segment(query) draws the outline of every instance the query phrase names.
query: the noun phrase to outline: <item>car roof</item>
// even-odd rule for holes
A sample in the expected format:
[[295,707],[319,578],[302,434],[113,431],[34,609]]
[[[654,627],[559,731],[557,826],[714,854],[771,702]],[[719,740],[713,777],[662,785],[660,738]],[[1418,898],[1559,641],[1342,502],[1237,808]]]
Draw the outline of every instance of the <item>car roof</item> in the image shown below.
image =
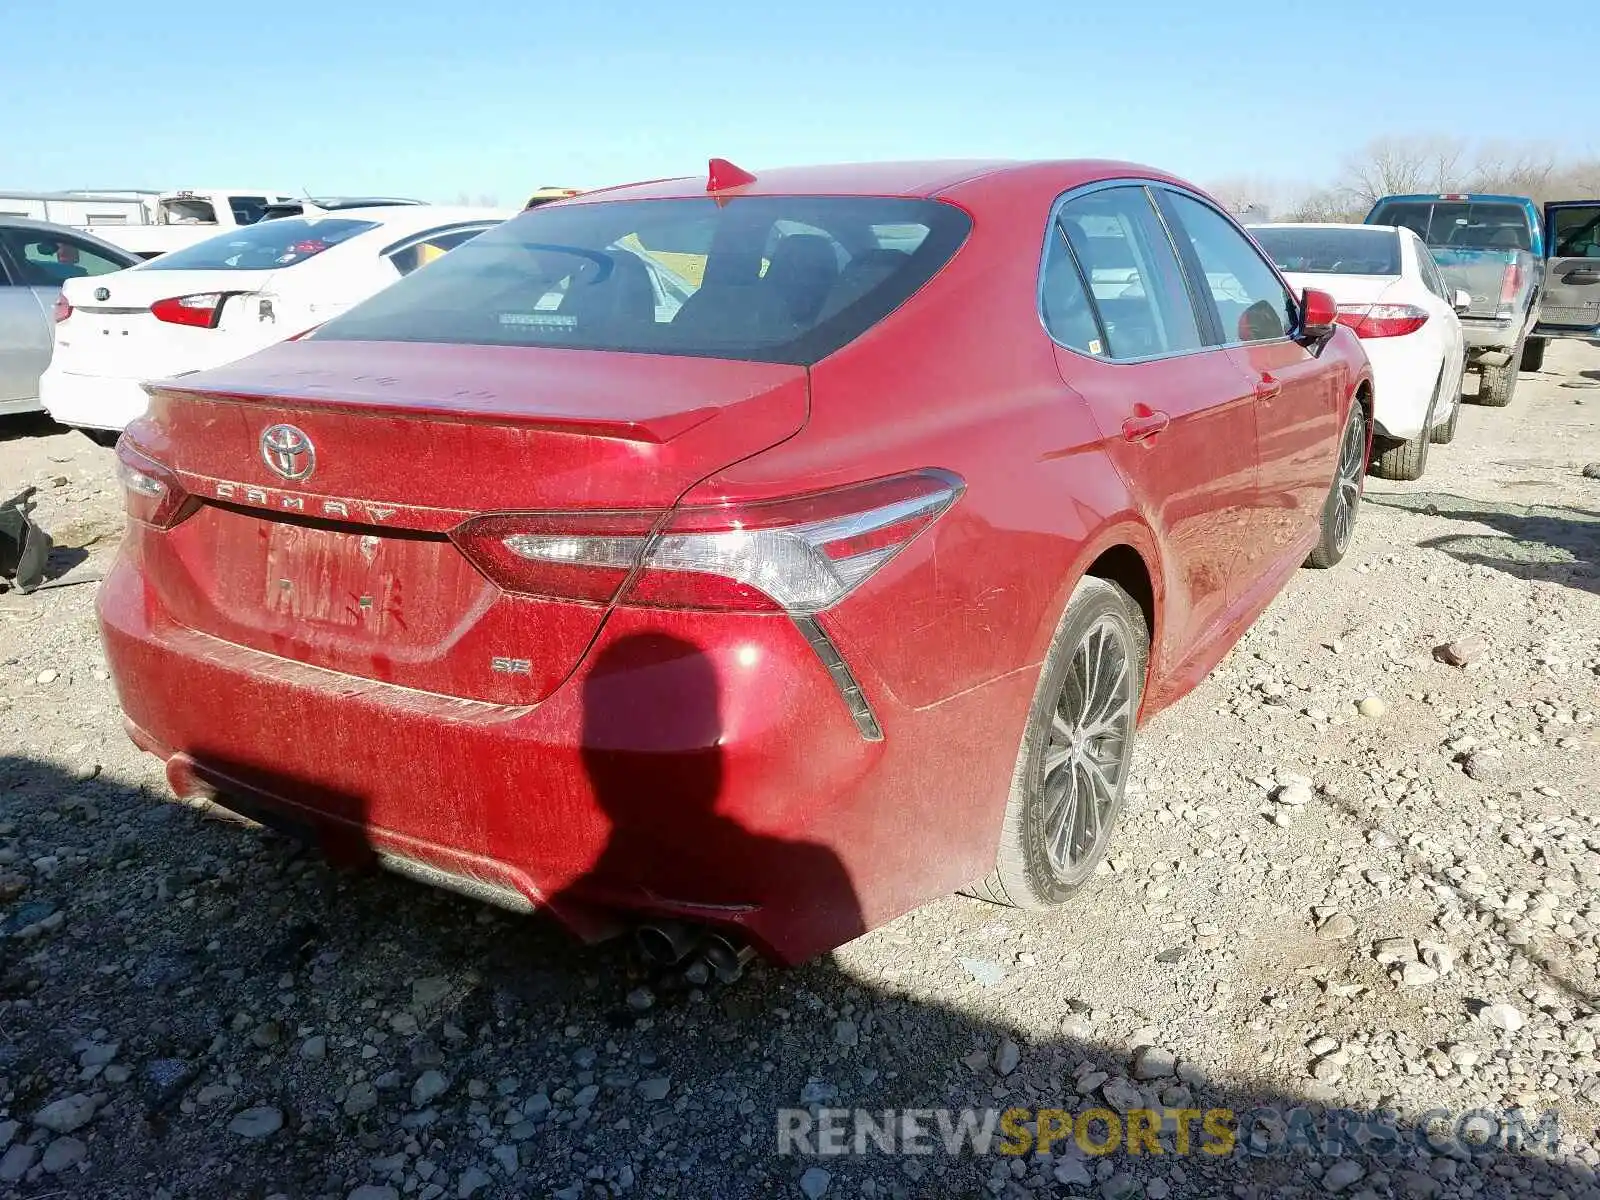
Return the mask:
[[1254,222],[1246,224],[1246,228],[1253,229],[1263,228],[1270,229],[1309,228],[1318,229],[1369,230],[1396,232],[1399,227],[1391,225],[1378,225],[1354,222],[1330,222],[1293,221],[1289,222]]
[[1390,201],[1421,202],[1501,202],[1527,206],[1534,204],[1530,197],[1505,194],[1485,193],[1456,192],[1454,193],[1420,193],[1387,195],[1379,197],[1375,204]]
[[[976,159],[864,163],[785,167],[755,170],[752,182],[718,190],[718,196],[806,195],[927,197],[956,195],[967,185],[993,186],[1007,181],[1056,184],[1060,190],[1099,179],[1132,176],[1182,182],[1161,171],[1131,163],[1102,160],[1031,161]],[[608,187],[553,202],[560,206],[640,199],[703,197],[708,194],[706,173]]]
[[375,222],[387,228],[406,227],[421,229],[458,222],[479,221],[501,221],[515,215],[518,210],[460,206],[444,206],[413,204],[400,204],[336,209],[301,217],[286,217],[279,220],[362,220]]

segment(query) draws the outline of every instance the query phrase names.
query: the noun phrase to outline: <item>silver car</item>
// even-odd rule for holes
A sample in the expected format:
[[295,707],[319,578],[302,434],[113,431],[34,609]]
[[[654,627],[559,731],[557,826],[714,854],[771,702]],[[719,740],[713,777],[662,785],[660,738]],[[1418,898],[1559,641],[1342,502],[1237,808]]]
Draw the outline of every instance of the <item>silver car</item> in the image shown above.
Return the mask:
[[138,264],[141,258],[82,231],[26,218],[0,215],[0,416],[39,411],[39,378],[51,360],[57,307],[62,283],[69,278],[107,274]]

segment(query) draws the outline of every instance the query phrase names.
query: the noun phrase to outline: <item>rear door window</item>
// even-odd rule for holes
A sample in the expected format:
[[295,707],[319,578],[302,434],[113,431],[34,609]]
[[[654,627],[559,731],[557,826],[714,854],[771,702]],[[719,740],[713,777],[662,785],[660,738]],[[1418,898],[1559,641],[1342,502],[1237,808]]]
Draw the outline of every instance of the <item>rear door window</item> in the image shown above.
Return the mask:
[[389,259],[399,274],[406,275],[440,257],[481,233],[484,227],[475,226],[464,229],[455,229],[437,232],[415,241],[391,253]]
[[379,227],[375,222],[343,218],[282,218],[245,227],[163,255],[142,265],[140,270],[275,270],[297,265],[359,235]]
[[1206,293],[1214,307],[1223,344],[1262,342],[1287,337],[1297,317],[1294,299],[1279,277],[1253,244],[1230,220],[1208,205],[1184,194],[1163,190],[1162,204],[1173,220],[1174,233],[1190,249],[1204,277]]
[[315,338],[358,340],[544,346],[811,364],[855,338],[903,303],[956,252],[971,224],[964,211],[936,201],[883,197],[773,197],[600,202],[537,207],[468,241],[425,272],[415,272],[317,330]]
[[1451,293],[1444,281],[1427,247],[1419,239],[1413,241],[1412,246],[1424,284],[1428,289],[1447,304],[1453,305]]
[[1169,241],[1142,186],[1103,189],[1070,200],[1059,208],[1046,258],[1041,292],[1046,326],[1059,341],[1072,348],[1118,360],[1133,360],[1198,350],[1202,345],[1198,324]]
[[0,230],[0,240],[4,240],[24,287],[58,287],[68,279],[106,274],[124,269],[128,264],[109,257],[97,249],[77,239],[60,235],[18,230]]

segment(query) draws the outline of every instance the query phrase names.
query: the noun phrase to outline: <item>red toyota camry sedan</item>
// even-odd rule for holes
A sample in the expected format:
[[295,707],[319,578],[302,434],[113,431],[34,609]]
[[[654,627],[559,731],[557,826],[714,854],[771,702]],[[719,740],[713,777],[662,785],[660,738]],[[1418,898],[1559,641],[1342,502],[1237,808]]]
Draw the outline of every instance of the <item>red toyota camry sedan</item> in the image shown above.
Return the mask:
[[118,444],[130,529],[98,602],[106,648],[132,738],[164,760],[176,791],[318,839],[333,858],[379,865],[519,909],[545,908],[587,939],[643,926],[670,959],[704,938],[796,963],[953,889],[1028,908],[1060,904],[1084,883],[1105,851],[1124,795],[1136,726],[1201,680],[1300,565],[1332,566],[1349,546],[1367,462],[1372,384],[1363,351],[1324,293],[1295,294],[1236,221],[1202,192],[1164,173],[1115,161],[895,164],[747,172],[717,159],[707,175],[590,192],[518,215],[307,335],[229,366],[150,385],[151,407]]

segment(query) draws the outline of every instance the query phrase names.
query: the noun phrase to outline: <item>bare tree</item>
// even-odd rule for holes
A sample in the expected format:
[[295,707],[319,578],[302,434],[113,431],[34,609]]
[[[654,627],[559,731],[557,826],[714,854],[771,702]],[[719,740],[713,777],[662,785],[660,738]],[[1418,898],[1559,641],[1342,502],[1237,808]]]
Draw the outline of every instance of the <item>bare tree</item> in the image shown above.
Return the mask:
[[1300,197],[1286,208],[1283,219],[1296,221],[1345,223],[1361,221],[1368,209],[1360,205],[1347,190],[1333,188],[1321,188]]
[[1206,191],[1223,206],[1236,213],[1242,213],[1252,209],[1273,209],[1281,189],[1280,184],[1262,178],[1241,176],[1221,179],[1206,185]]
[[1262,208],[1278,219],[1326,222],[1361,221],[1381,195],[1474,191],[1526,196],[1536,200],[1600,198],[1600,157],[1563,161],[1557,147],[1537,142],[1493,142],[1476,145],[1450,136],[1418,135],[1380,137],[1345,159],[1332,183],[1321,187],[1298,186],[1282,180],[1242,175],[1215,180],[1207,190],[1230,210],[1260,219]]
[[1539,200],[1549,198],[1549,188],[1557,167],[1556,151],[1552,147],[1530,144],[1492,143],[1479,149],[1470,179],[1470,191],[1526,196]]
[[1600,199],[1600,159],[1586,159],[1559,167],[1548,180],[1546,199],[1555,200]]
[[1384,195],[1447,191],[1459,186],[1464,173],[1462,164],[1466,154],[1466,144],[1458,139],[1439,136],[1379,137],[1345,160],[1338,187],[1350,195],[1352,205],[1365,211],[1378,198]]

